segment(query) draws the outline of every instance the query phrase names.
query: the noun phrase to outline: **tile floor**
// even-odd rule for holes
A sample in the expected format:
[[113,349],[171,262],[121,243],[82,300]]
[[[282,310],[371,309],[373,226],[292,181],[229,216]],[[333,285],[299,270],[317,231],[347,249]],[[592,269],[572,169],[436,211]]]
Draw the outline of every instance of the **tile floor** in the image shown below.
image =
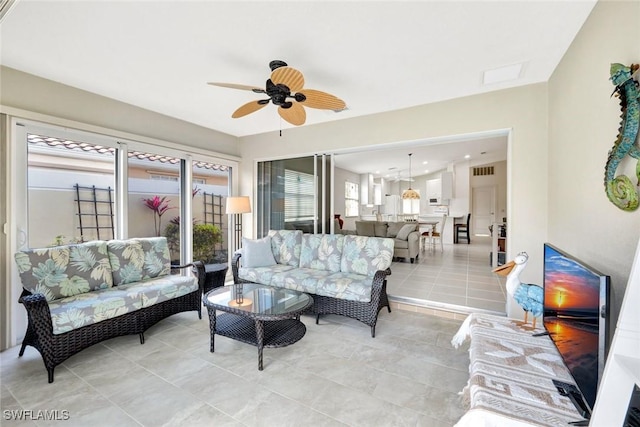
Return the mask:
[[392,299],[399,302],[406,302],[425,307],[443,307],[462,312],[485,310],[497,314],[504,314],[506,301],[505,278],[492,272],[489,257],[491,246],[491,238],[475,237],[470,244],[444,244],[444,252],[440,251],[439,245],[435,251],[426,250],[420,253],[418,260],[413,264],[402,259],[391,266],[392,274],[388,279],[387,292]]
[[[209,353],[208,319],[199,320],[194,312],[175,314],[147,331],[145,345],[140,344],[137,336],[118,337],[96,345],[74,356],[56,368],[54,384],[48,384],[46,372],[38,352],[29,346],[21,359],[17,357],[19,346],[0,353],[2,426],[9,426],[154,426],[452,426],[465,412],[464,406],[458,394],[468,380],[468,345],[456,350],[451,347],[450,340],[462,321],[397,310],[389,313],[383,308],[378,322],[376,338],[371,338],[368,326],[340,316],[325,316],[317,326],[311,316],[302,316],[308,332],[297,344],[279,349],[265,349],[265,370],[257,371],[257,348],[222,337],[216,337],[216,353]],[[65,421],[7,421],[7,411],[20,410],[67,410],[70,418]]]

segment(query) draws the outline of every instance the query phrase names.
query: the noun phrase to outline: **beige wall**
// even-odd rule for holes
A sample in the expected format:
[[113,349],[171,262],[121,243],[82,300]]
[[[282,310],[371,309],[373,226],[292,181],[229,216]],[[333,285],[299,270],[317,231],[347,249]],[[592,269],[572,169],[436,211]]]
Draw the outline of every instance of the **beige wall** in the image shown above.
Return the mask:
[[236,137],[144,109],[25,73],[6,67],[0,67],[0,105],[11,107],[64,119],[170,142],[178,143],[220,153],[234,155],[238,154]]
[[[609,97],[614,87],[608,79],[610,63],[619,62],[627,65],[640,62],[640,1],[599,1],[592,13],[549,81],[549,132],[548,241],[565,250],[612,277],[612,308],[616,318],[619,311],[639,236],[640,224],[640,211],[624,212],[609,202],[604,191],[604,170],[608,153],[616,138],[620,121],[619,99]],[[626,174],[635,182],[633,170],[626,168]],[[615,327],[615,318],[611,325]],[[630,166],[635,167],[635,160]]]
[[[640,213],[624,213],[608,202],[603,191],[603,175],[607,152],[611,148],[617,132],[619,111],[617,101],[608,97],[613,88],[607,79],[610,62],[640,62],[640,2],[600,1],[548,83],[500,91],[382,114],[343,120],[325,124],[283,130],[281,138],[276,132],[241,138],[241,182],[243,192],[251,192],[255,180],[252,163],[261,158],[336,150],[347,147],[363,147],[376,144],[511,128],[507,168],[508,184],[507,216],[509,227],[509,257],[522,250],[530,253],[530,262],[520,278],[526,282],[542,284],[542,244],[548,240],[613,276],[613,326],[616,319],[637,243]],[[519,308],[509,306],[509,315],[520,316]],[[244,230],[251,234],[250,226]]]
[[[253,190],[255,161],[273,156],[297,155],[303,153],[324,152],[352,147],[365,147],[370,145],[503,129],[512,129],[509,153],[511,167],[510,178],[512,191],[511,204],[508,211],[512,253],[523,250],[539,256],[530,259],[530,264],[521,279],[534,283],[541,283],[542,275],[541,247],[546,238],[547,224],[547,84],[538,84],[479,95],[387,113],[292,129],[284,129],[281,138],[277,132],[241,138],[241,180],[242,192],[249,193]],[[248,225],[244,230],[250,236],[253,230]]]
[[[614,315],[616,315],[630,268],[640,223],[640,212],[626,213],[618,210],[605,199],[602,187],[603,170],[607,152],[616,137],[619,113],[617,102],[608,97],[613,88],[607,80],[609,63],[614,62],[640,62],[640,2],[613,2],[600,0],[549,82],[426,105],[388,113],[284,130],[280,138],[277,132],[241,138],[239,150],[233,137],[3,67],[0,82],[0,103],[8,106],[230,154],[239,154],[243,160],[240,169],[241,194],[253,194],[255,161],[260,159],[327,152],[344,148],[511,128],[508,161],[508,189],[509,257],[524,249],[532,256],[521,280],[533,283],[542,283],[542,243],[549,240],[613,276],[614,286]],[[253,235],[251,215],[247,215],[245,225],[246,235]],[[511,309],[509,314],[519,316],[517,309]]]

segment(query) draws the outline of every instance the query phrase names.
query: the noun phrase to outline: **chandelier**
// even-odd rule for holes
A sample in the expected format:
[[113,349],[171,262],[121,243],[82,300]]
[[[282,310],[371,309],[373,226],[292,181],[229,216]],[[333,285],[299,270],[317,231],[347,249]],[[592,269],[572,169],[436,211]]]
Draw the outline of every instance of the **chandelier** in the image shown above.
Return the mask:
[[411,159],[412,153],[409,153],[409,187],[408,189],[403,191],[402,196],[401,194],[402,199],[410,199],[408,200],[416,199],[420,199],[420,197],[419,193],[412,189],[410,184],[412,179],[411,176]]

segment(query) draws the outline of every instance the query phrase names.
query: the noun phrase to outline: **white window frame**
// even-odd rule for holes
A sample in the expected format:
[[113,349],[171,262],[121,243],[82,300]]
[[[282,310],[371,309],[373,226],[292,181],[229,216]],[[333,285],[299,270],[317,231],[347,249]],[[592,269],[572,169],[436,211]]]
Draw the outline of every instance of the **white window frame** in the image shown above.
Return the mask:
[[345,183],[345,218],[354,217],[359,217],[359,183],[351,182],[347,180]]

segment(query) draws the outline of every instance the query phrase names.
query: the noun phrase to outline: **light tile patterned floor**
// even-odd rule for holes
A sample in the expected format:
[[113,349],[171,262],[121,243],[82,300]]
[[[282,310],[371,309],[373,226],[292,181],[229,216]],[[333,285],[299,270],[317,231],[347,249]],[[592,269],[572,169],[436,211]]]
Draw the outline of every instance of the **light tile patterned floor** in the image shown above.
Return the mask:
[[391,297],[408,298],[413,299],[417,304],[428,307],[438,303],[487,310],[498,313],[505,313],[506,294],[504,278],[492,272],[489,256],[491,247],[489,238],[473,238],[471,244],[445,244],[443,253],[439,247],[434,251],[427,250],[420,253],[417,261],[412,264],[407,260],[400,260],[391,265],[392,274],[388,279],[387,291]]
[[[194,312],[178,314],[162,321],[147,332],[145,345],[141,345],[137,336],[119,337],[94,346],[74,356],[56,368],[54,384],[48,384],[46,372],[38,352],[29,346],[21,359],[17,357],[19,346],[0,353],[2,426],[47,426],[53,424],[66,426],[284,426],[451,426],[466,412],[458,394],[468,380],[468,346],[455,350],[449,342],[462,321],[397,310],[389,313],[383,308],[378,322],[376,338],[371,338],[369,327],[341,316],[324,316],[318,326],[312,316],[302,316],[308,333],[296,344],[280,349],[265,349],[265,370],[257,371],[257,348],[222,337],[216,337],[216,353],[210,353],[208,319],[199,320]],[[7,421],[4,410],[68,410],[70,419],[66,421]]]

